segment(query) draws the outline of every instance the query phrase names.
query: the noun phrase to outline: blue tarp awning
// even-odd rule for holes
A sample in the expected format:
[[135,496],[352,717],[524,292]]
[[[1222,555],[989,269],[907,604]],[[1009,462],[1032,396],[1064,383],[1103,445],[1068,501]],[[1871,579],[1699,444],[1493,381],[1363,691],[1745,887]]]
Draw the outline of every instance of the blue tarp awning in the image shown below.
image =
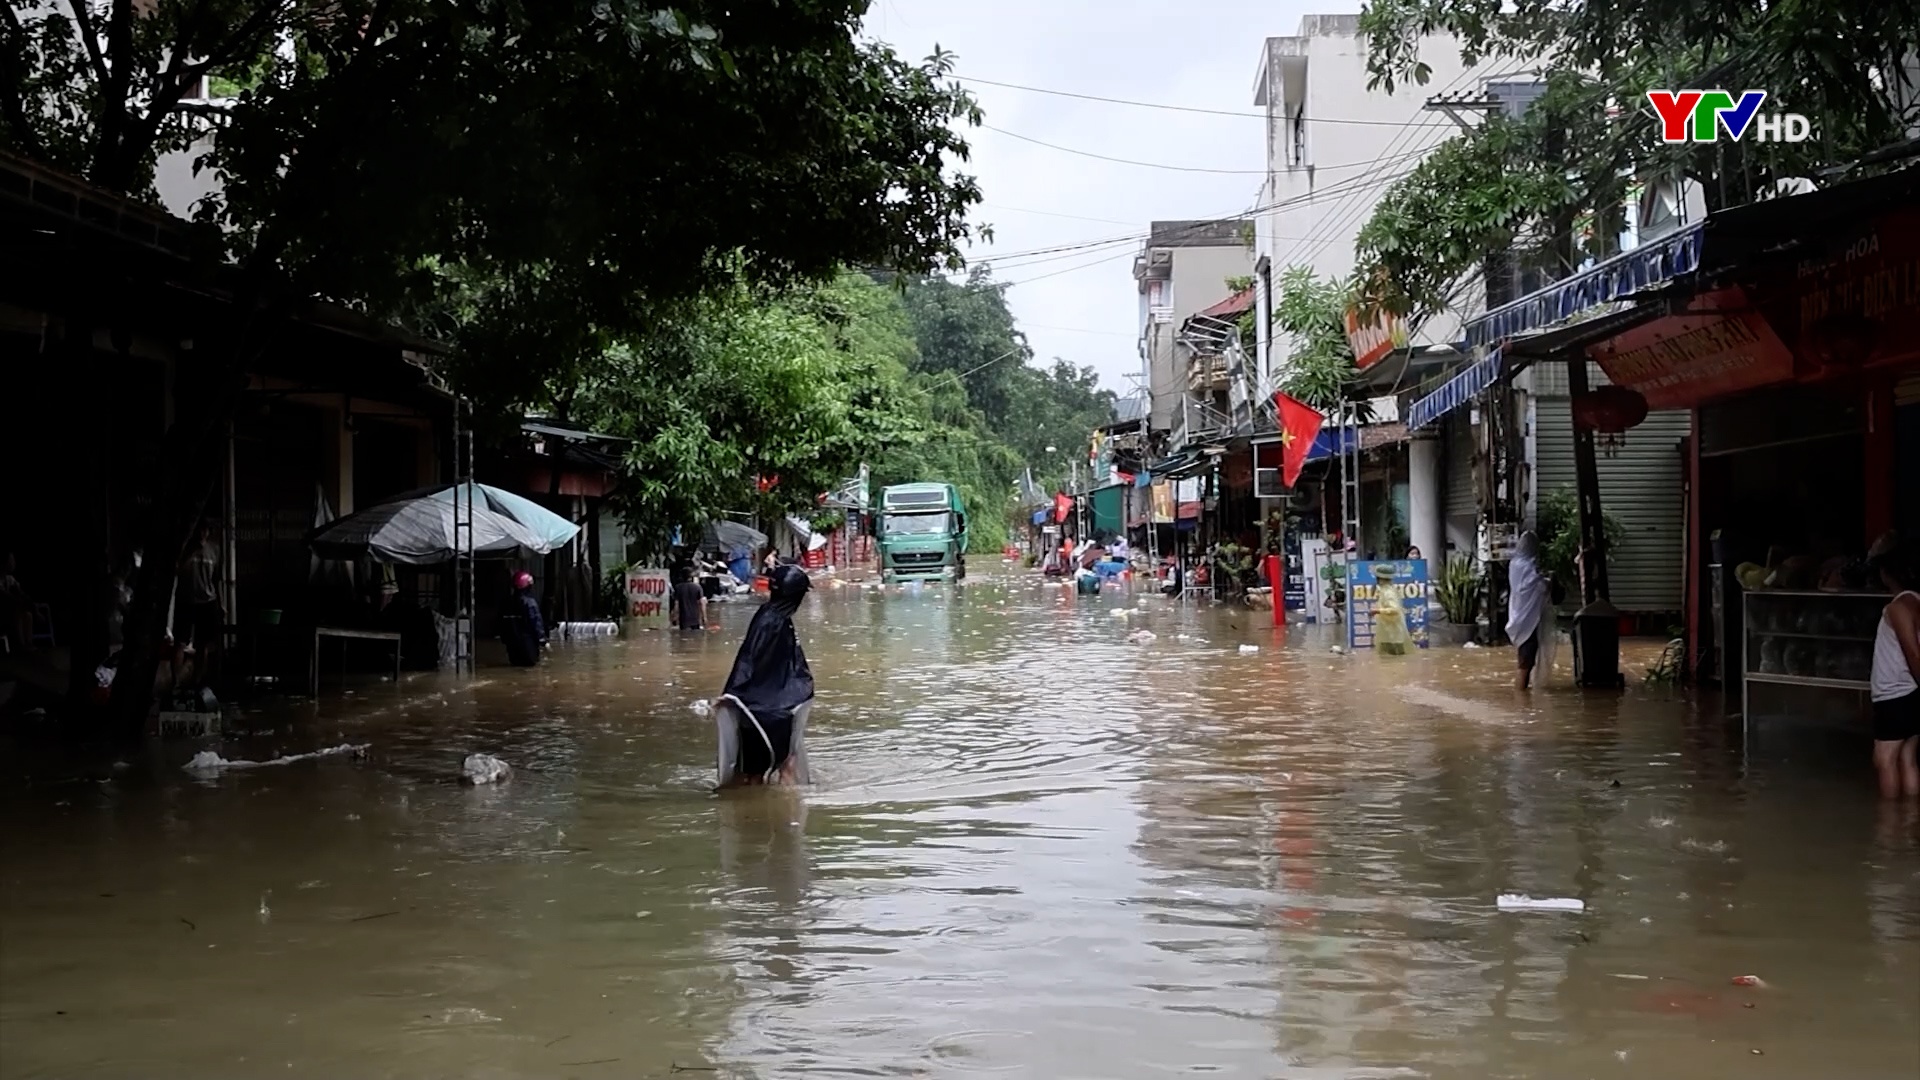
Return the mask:
[[1504,362],[1503,350],[1495,349],[1484,357],[1457,373],[1434,391],[1414,402],[1409,408],[1407,426],[1409,431],[1419,430],[1433,423],[1454,409],[1470,401],[1500,377]]
[[1527,333],[1545,329],[1604,304],[1628,300],[1637,294],[1700,268],[1704,221],[1603,261],[1594,266],[1502,306],[1466,324],[1463,334],[1471,347],[1487,347]]
[[1036,526],[1040,526],[1047,523],[1052,513],[1051,507],[1032,512],[1031,523]]

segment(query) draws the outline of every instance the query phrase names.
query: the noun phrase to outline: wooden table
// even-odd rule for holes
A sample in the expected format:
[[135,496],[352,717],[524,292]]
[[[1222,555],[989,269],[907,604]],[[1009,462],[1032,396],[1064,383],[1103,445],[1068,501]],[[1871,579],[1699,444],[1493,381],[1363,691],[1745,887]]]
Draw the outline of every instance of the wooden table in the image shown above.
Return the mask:
[[[389,642],[393,645],[394,661],[394,679],[397,686],[400,677],[401,663],[401,634],[394,632],[325,627],[315,627],[310,666],[310,691],[317,696],[319,686],[319,656],[321,638],[326,637],[347,640],[371,640]],[[343,661],[342,672],[344,677],[345,670],[343,649]]]

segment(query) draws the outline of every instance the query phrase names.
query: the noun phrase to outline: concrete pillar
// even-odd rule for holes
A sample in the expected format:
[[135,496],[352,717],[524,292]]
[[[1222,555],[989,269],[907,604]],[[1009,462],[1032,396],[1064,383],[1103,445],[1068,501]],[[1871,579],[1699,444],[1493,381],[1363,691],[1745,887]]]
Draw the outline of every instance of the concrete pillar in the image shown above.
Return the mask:
[[1433,434],[1415,435],[1409,442],[1408,530],[1411,541],[1428,561],[1430,577],[1436,576],[1445,559],[1444,502],[1440,440]]

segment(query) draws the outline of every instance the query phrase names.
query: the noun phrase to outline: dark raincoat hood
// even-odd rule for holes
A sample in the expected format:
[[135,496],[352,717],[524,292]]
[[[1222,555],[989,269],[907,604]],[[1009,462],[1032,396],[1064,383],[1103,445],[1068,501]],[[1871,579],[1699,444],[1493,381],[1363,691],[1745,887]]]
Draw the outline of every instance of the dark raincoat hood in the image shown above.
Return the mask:
[[806,573],[795,566],[781,566],[770,575],[769,597],[752,619],[725,686],[725,693],[736,698],[758,717],[783,721],[814,696],[814,681],[791,620],[811,586]]

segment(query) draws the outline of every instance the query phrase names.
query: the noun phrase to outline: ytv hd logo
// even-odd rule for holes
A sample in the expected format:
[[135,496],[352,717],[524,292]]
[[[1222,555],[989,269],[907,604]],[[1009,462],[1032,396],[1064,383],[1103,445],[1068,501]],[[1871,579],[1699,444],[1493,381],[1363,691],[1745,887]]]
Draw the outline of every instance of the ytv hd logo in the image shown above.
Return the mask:
[[1800,114],[1777,113],[1762,115],[1757,111],[1768,95],[1764,90],[1746,90],[1737,98],[1724,90],[1653,90],[1646,94],[1662,125],[1662,141],[1666,143],[1714,142],[1722,126],[1730,138],[1737,141],[1751,129],[1757,142],[1801,142],[1810,138],[1811,128],[1808,119]]

